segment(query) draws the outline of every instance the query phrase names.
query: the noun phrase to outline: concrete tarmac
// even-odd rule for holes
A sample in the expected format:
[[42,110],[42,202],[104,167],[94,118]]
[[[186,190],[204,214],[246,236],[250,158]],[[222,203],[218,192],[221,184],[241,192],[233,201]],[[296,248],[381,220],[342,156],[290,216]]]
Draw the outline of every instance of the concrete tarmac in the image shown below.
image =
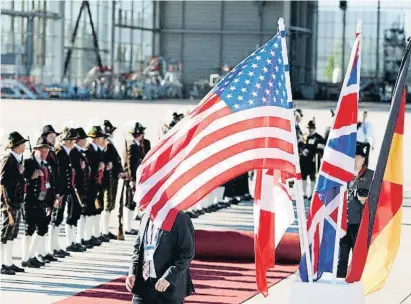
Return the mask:
[[[104,119],[109,119],[118,129],[113,140],[120,152],[124,149],[124,136],[131,127],[131,121],[136,120],[147,127],[146,136],[154,144],[158,141],[161,123],[171,121],[171,115],[174,111],[185,112],[196,104],[196,101],[178,100],[146,101],[142,102],[134,101],[76,101],[0,100],[0,154],[4,154],[3,149],[6,144],[8,133],[17,129],[24,137],[29,136],[33,145],[36,141],[39,129],[46,123],[51,123],[59,132],[65,124],[87,128],[93,124],[102,124]],[[0,303],[27,303],[28,299],[32,303],[52,303],[81,291],[119,277],[126,273],[134,239],[130,237],[124,242],[114,241],[83,254],[78,253],[51,266],[10,277],[1,277]],[[366,298],[366,304],[396,304],[411,303],[411,265],[410,261],[411,241],[411,158],[406,156],[411,155],[411,112],[407,110],[405,122],[404,149],[404,190],[403,221],[400,250],[387,283],[382,290]],[[303,108],[304,116],[301,126],[304,132],[308,121],[315,117],[319,134],[323,135],[325,129],[331,122],[330,109],[335,109],[336,102],[296,102],[297,107]],[[373,125],[377,141],[375,149],[371,155],[370,167],[374,169],[388,117],[389,105],[383,104],[361,104],[360,108],[369,110],[369,118]],[[289,303],[289,295],[293,276],[270,288],[270,296],[265,299],[259,295],[246,303]],[[215,213],[199,218],[195,225],[201,228],[213,225],[221,229],[242,226],[241,222],[232,217],[227,222],[227,215]],[[19,241],[14,251],[14,258],[17,263],[21,255],[21,247]],[[111,231],[115,234],[116,218],[114,213],[111,219]],[[251,218],[241,221],[252,225],[252,212],[244,212]],[[61,239],[62,245],[64,240],[63,229]]]

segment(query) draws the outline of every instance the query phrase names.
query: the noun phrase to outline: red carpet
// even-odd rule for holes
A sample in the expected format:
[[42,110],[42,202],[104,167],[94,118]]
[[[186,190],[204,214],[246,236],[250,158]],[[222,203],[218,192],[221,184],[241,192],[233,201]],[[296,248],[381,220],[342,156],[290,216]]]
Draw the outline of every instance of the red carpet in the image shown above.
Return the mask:
[[[185,303],[212,304],[234,304],[241,303],[257,294],[255,280],[254,263],[214,262],[196,261],[191,264],[191,272],[193,279],[196,293],[186,299]],[[127,291],[124,284],[125,277],[120,278],[85,291],[56,303],[61,304],[130,304],[131,296]],[[297,265],[280,265],[268,273],[268,278],[270,286],[274,285],[297,270]]]
[[[239,261],[243,261],[254,262],[254,236],[253,232],[237,231],[223,231],[201,230],[196,230],[195,239],[196,237],[196,259],[209,261],[211,260],[230,261],[234,260]],[[298,233],[286,233],[283,237],[279,245],[276,250],[276,263],[295,264],[299,263],[301,256]]]

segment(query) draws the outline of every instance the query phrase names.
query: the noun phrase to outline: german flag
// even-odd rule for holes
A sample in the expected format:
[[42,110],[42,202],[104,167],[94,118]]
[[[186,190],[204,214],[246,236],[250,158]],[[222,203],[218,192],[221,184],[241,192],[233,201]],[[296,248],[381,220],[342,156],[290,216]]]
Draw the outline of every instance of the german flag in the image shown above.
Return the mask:
[[387,278],[395,259],[400,243],[403,191],[403,142],[405,107],[406,94],[405,89],[405,82],[410,59],[411,40],[409,42],[405,51],[394,91],[388,123],[374,176],[355,245],[352,260],[346,281],[350,283],[363,280],[365,295],[381,289]]

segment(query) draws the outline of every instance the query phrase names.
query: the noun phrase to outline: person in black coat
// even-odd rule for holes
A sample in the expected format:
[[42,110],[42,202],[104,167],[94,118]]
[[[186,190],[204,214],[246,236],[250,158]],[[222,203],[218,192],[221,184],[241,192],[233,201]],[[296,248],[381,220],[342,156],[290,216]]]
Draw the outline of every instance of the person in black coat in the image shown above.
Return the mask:
[[26,193],[24,205],[25,234],[22,239],[23,250],[21,267],[37,268],[52,261],[58,261],[46,250],[46,234],[48,231],[48,217],[51,213],[52,207],[52,201],[48,200],[50,189],[50,173],[46,163],[47,156],[49,152],[50,147],[45,137],[40,137],[35,146],[31,157],[25,160],[24,165],[25,169],[24,174],[26,181]]
[[124,157],[125,162],[124,164],[124,168],[128,175],[130,180],[126,182],[126,191],[125,216],[124,218],[125,234],[136,235],[137,231],[131,228],[132,218],[133,212],[136,208],[136,204],[133,199],[136,185],[136,176],[137,170],[144,157],[144,155],[141,147],[141,143],[143,136],[145,128],[141,124],[137,122],[134,127],[129,133],[132,135],[133,139],[127,143],[127,150]]
[[93,245],[85,243],[86,225],[86,218],[87,193],[89,184],[90,176],[90,166],[86,155],[87,149],[87,142],[86,140],[88,137],[83,128],[76,128],[77,138],[75,146],[72,150],[70,155],[75,173],[75,185],[78,197],[81,202],[80,218],[78,219],[77,226],[77,231],[75,243],[83,245],[86,248],[92,248]]
[[101,235],[100,230],[100,223],[101,213],[103,209],[103,204],[101,192],[103,191],[102,185],[105,167],[104,161],[103,144],[104,139],[107,135],[105,134],[100,126],[93,126],[87,135],[91,138],[86,154],[90,167],[90,177],[87,197],[86,212],[87,216],[86,221],[86,226],[87,238],[85,235],[85,243],[95,246],[100,246],[104,242],[108,242],[109,240]]
[[112,141],[114,133],[117,128],[113,126],[109,120],[104,120],[104,132],[109,136],[105,139],[104,156],[106,169],[104,173],[103,190],[104,210],[102,213],[102,223],[101,232],[104,237],[110,239],[118,239],[115,235],[109,231],[109,225],[111,212],[115,209],[115,205],[117,194],[118,184],[119,178],[126,178],[127,174],[124,171],[121,158],[117,150]]
[[[75,238],[77,222],[80,216],[80,212],[81,208],[75,192],[75,172],[71,158],[71,153],[74,147],[77,136],[77,131],[73,128],[65,128],[60,138],[61,144],[56,150],[56,154],[58,163],[58,168],[57,187],[60,199],[60,206],[54,209],[52,218],[53,232],[53,236],[56,240],[54,243],[54,253],[69,255],[65,251],[77,252],[81,252],[85,250],[77,244],[75,244]],[[65,225],[66,241],[66,251],[63,250],[61,248],[58,241],[58,236],[59,228],[63,220],[66,207],[67,207],[67,217]]]
[[[58,193],[57,184],[56,184],[58,177],[58,161],[55,150],[56,140],[60,133],[55,131],[52,125],[45,125],[41,131],[41,136],[46,138],[50,148],[46,161],[46,165],[50,173],[49,179],[50,187],[48,194],[47,200],[49,204],[57,206],[61,203],[60,195]],[[58,233],[52,231],[56,229],[51,225],[52,213],[47,215],[47,221],[49,225],[47,236],[48,236],[48,243],[47,245],[48,253],[53,256],[59,258],[64,258],[68,254],[63,254],[63,251],[58,252],[54,250],[55,246],[56,240]]]
[[[315,184],[316,175],[319,169],[322,157],[324,152],[325,144],[324,138],[316,132],[316,126],[313,120],[308,122],[308,127],[309,133],[303,146],[301,151],[300,160],[301,172],[303,184],[304,197],[310,199],[314,190]],[[311,193],[308,193],[307,187],[308,183],[307,178],[310,177],[311,187]]]
[[24,139],[18,132],[13,132],[9,135],[7,148],[11,150],[9,154],[4,157],[1,162],[0,171],[1,220],[0,222],[1,228],[1,246],[0,250],[1,264],[1,274],[8,275],[13,275],[17,272],[25,271],[13,264],[12,257],[14,242],[19,232],[19,228],[21,217],[21,209],[23,204],[25,183],[24,176],[23,155],[25,148],[25,144],[28,140]]
[[144,213],[141,221],[138,235],[134,246],[134,250],[129,269],[129,273],[126,282],[126,288],[134,294],[132,304],[166,304],[183,303],[185,297],[189,296],[195,290],[191,279],[189,266],[194,257],[195,252],[194,228],[189,216],[180,210],[170,231],[166,232],[156,227],[148,214]]
[[355,160],[355,169],[354,167],[355,174],[354,179],[348,185],[347,224],[347,233],[340,241],[339,257],[337,271],[337,277],[342,278],[346,278],[350,253],[354,248],[362,218],[363,213],[368,196],[374,174],[374,171],[367,168],[366,159],[369,152],[369,145],[363,143],[357,142]]

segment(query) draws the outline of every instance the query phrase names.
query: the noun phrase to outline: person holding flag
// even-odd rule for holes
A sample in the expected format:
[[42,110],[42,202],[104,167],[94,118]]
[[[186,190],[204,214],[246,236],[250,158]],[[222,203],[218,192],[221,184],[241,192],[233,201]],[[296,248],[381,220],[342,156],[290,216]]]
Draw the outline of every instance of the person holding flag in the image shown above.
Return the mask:
[[371,184],[374,172],[367,168],[365,161],[368,154],[369,145],[357,142],[355,158],[355,167],[354,180],[349,183],[348,188],[347,231],[346,235],[341,239],[340,244],[339,256],[337,272],[337,277],[342,278],[346,277],[349,259],[349,255],[355,244],[365,204]]

